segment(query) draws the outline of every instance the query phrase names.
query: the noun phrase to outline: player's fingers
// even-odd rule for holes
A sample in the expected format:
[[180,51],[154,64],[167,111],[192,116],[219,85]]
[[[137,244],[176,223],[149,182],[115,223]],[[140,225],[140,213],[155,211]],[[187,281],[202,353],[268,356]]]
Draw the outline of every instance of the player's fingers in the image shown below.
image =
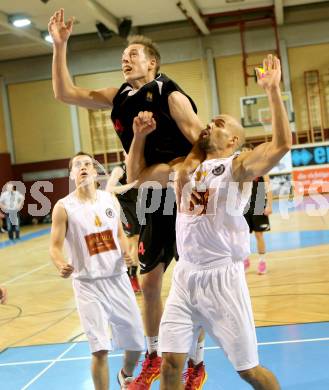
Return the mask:
[[279,58],[275,57],[275,65],[276,69],[281,69],[281,63]]
[[147,118],[149,122],[150,122],[153,117],[153,112],[148,112],[147,114]]
[[257,76],[257,80],[260,80],[261,76],[261,72],[260,72],[259,68],[255,68],[256,76]]
[[74,17],[70,17],[67,22],[66,27],[70,30],[72,27],[74,23],[75,18]]
[[263,68],[266,72],[268,69],[268,61],[266,57],[263,61]]
[[60,22],[64,22],[64,10],[62,7],[59,11],[59,20]]
[[55,14],[55,16],[56,22],[60,22],[60,11],[56,11]]
[[271,54],[269,54],[267,58],[268,64],[268,69],[271,70],[273,69],[273,55]]

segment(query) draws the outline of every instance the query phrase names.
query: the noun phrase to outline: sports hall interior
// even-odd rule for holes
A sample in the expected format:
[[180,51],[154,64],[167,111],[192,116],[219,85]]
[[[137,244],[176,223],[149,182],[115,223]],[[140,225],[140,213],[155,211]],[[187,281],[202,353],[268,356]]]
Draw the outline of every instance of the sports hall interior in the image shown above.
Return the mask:
[[[114,33],[110,24],[104,31],[95,25],[101,16],[98,9],[88,7],[89,0],[58,0],[42,1],[4,0],[0,5],[0,189],[9,181],[21,182],[17,188],[26,190],[22,217],[21,240],[14,243],[9,241],[6,233],[0,234],[0,285],[8,289],[8,303],[0,306],[0,388],[6,390],[31,389],[93,389],[89,371],[90,355],[77,313],[70,280],[60,278],[48,254],[50,226],[48,217],[56,201],[69,193],[68,161],[76,152],[84,151],[95,156],[108,172],[123,160],[122,147],[110,119],[110,110],[93,111],[64,104],[54,98],[51,77],[52,46],[41,38],[41,33],[47,30],[48,19],[57,8],[64,7],[67,16],[75,15],[74,33],[68,44],[68,62],[73,81],[78,86],[95,89],[110,86],[119,87],[124,81],[121,70],[121,56],[126,44],[126,33],[142,34],[152,38],[158,45],[162,58],[161,71],[177,82],[196,103],[199,115],[204,124],[219,113],[231,114],[245,125],[246,140],[254,145],[271,140],[271,131],[266,100],[259,96],[264,94],[255,81],[253,69],[260,65],[268,52],[280,56],[282,67],[282,90],[288,92],[285,98],[293,133],[293,147],[287,164],[269,174],[275,190],[270,232],[265,233],[268,271],[264,276],[256,273],[256,244],[252,235],[251,267],[246,273],[254,311],[261,362],[275,372],[285,390],[329,390],[328,358],[329,354],[329,176],[329,1],[298,0],[266,1],[183,0],[178,3],[172,0],[98,1],[119,23],[128,20],[123,30]],[[203,388],[207,390],[250,389],[239,379],[221,350],[207,336],[205,360],[209,377]],[[23,13],[31,16],[34,25],[22,33],[10,24],[8,15]],[[111,388],[116,389],[115,366],[120,367],[121,351],[110,353]],[[174,260],[165,275],[162,296],[164,301],[168,295]],[[31,188],[38,189],[38,198],[31,196]],[[140,303],[143,298],[140,293],[137,298]],[[152,388],[159,389],[158,381]]]

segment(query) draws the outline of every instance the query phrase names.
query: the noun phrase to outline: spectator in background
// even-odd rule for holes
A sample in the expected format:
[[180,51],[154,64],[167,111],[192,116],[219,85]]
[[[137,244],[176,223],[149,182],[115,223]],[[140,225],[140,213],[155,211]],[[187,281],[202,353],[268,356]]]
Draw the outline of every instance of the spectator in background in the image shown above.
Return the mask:
[[19,212],[23,206],[25,198],[16,188],[10,181],[6,185],[6,190],[1,193],[0,200],[0,206],[1,210],[5,213],[7,226],[8,236],[10,240],[20,239],[20,219]]
[[[257,249],[259,257],[257,272],[259,275],[267,273],[267,267],[265,259],[266,253],[266,246],[264,238],[264,232],[270,230],[270,225],[269,216],[272,212],[272,192],[270,188],[270,180],[268,175],[264,175],[256,178],[253,181],[252,191],[249,203],[246,208],[246,212],[244,215],[249,227],[250,233],[255,232],[255,236],[257,244]],[[247,145],[242,148],[242,151],[251,151],[254,147],[251,145]],[[249,268],[250,264],[249,258],[244,260],[245,270]]]
[[0,234],[3,233],[5,233],[6,232],[4,228],[4,222],[5,216],[0,210]]

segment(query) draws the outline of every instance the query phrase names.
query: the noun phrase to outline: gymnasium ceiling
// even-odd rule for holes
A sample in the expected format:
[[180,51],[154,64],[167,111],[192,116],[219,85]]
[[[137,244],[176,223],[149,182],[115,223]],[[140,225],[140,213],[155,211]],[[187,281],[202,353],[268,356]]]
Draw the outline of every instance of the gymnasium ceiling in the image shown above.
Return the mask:
[[[112,38],[102,42],[97,34],[96,23],[101,22],[110,30],[118,34],[118,29],[122,20],[129,19],[132,23],[132,32],[146,34],[157,40],[175,39],[182,37],[212,34],[218,32],[218,26],[249,15],[263,16],[268,12],[275,14],[278,25],[289,23],[298,23],[329,18],[329,0],[324,0],[0,0],[0,61],[18,58],[37,56],[51,53],[51,44],[47,43],[41,36],[41,32],[46,31],[49,18],[56,9],[64,8],[66,16],[75,16],[76,19],[71,43],[77,51],[103,44],[110,45],[121,45],[123,39],[114,34]],[[32,20],[32,26],[19,29],[9,24],[8,17],[17,14],[24,14]],[[235,16],[238,11],[244,16]],[[270,11],[268,7],[274,7]]]

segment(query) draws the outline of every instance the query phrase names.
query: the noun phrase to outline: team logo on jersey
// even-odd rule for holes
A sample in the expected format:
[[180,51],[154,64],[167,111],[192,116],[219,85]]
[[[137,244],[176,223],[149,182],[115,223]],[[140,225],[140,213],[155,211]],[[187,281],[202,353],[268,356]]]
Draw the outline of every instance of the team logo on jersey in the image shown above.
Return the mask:
[[146,95],[146,99],[148,102],[152,102],[153,100],[153,96],[152,92],[148,91]]
[[219,176],[223,174],[225,170],[225,166],[222,164],[221,164],[217,167],[216,167],[212,170],[212,174],[216,176]]
[[102,222],[99,216],[97,215],[95,215],[95,221],[94,219],[95,226],[100,227],[102,226]]
[[112,218],[114,217],[114,214],[112,209],[111,208],[107,208],[105,212],[107,216],[107,217]]
[[114,122],[114,127],[117,133],[122,133],[124,130],[124,128],[121,123],[119,119],[116,119]]
[[199,171],[196,173],[195,180],[197,182],[198,182],[202,180],[202,178],[205,178],[207,176],[208,172],[206,171]]

